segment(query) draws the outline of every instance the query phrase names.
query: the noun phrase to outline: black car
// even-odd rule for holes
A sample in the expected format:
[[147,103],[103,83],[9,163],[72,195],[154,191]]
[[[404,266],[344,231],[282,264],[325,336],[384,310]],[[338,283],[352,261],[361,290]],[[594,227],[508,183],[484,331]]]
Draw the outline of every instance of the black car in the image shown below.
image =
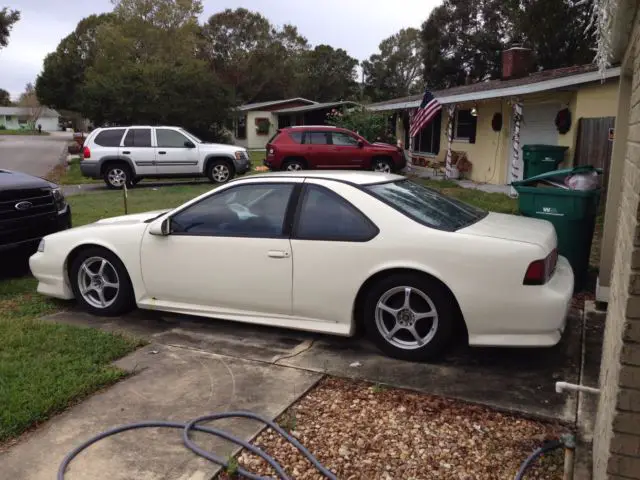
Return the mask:
[[71,209],[57,185],[41,178],[17,172],[0,169],[0,254],[16,249],[29,255],[35,252],[42,237],[71,227]]

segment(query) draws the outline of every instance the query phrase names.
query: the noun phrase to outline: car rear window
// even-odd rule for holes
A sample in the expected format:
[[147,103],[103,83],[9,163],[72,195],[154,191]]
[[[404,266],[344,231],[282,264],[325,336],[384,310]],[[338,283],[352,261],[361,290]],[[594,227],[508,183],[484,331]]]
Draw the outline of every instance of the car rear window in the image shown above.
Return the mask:
[[115,129],[105,130],[99,133],[95,138],[94,143],[101,146],[110,147],[115,147],[120,146],[121,140],[125,130],[124,128],[122,129]]
[[432,228],[445,231],[455,231],[475,223],[486,216],[489,212],[447,196],[417,183],[407,180],[397,181],[370,185],[364,188],[376,197],[417,222]]

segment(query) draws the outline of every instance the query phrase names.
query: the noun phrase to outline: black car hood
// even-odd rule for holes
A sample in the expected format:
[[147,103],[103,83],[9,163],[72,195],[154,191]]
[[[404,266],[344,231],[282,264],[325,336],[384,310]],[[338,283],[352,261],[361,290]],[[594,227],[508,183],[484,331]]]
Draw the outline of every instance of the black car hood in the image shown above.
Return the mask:
[[23,189],[51,188],[55,188],[56,185],[42,178],[18,172],[8,170],[0,169],[0,191],[16,190]]

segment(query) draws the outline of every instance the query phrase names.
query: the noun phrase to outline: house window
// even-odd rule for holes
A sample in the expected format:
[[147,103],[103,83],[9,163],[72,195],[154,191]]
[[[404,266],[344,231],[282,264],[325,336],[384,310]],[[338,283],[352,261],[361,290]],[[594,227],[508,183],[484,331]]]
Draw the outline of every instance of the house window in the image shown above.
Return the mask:
[[427,126],[426,125],[414,139],[413,151],[415,152],[435,155],[439,154],[441,131],[442,115],[440,111]]
[[454,139],[457,140],[468,141],[475,144],[476,130],[476,117],[472,115],[470,109],[466,109],[464,110],[456,110],[456,114],[454,122]]
[[246,139],[246,123],[247,119],[246,116],[241,116],[237,118],[236,129],[236,135],[235,135],[237,139]]

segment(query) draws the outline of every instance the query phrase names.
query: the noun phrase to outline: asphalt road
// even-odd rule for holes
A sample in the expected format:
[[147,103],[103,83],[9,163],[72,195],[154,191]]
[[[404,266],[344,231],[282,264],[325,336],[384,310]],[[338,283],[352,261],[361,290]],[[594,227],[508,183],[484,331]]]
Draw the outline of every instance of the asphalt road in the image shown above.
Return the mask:
[[57,132],[48,136],[20,136],[0,135],[0,168],[18,171],[37,176],[45,176],[57,164],[66,145],[72,138],[71,133]]

